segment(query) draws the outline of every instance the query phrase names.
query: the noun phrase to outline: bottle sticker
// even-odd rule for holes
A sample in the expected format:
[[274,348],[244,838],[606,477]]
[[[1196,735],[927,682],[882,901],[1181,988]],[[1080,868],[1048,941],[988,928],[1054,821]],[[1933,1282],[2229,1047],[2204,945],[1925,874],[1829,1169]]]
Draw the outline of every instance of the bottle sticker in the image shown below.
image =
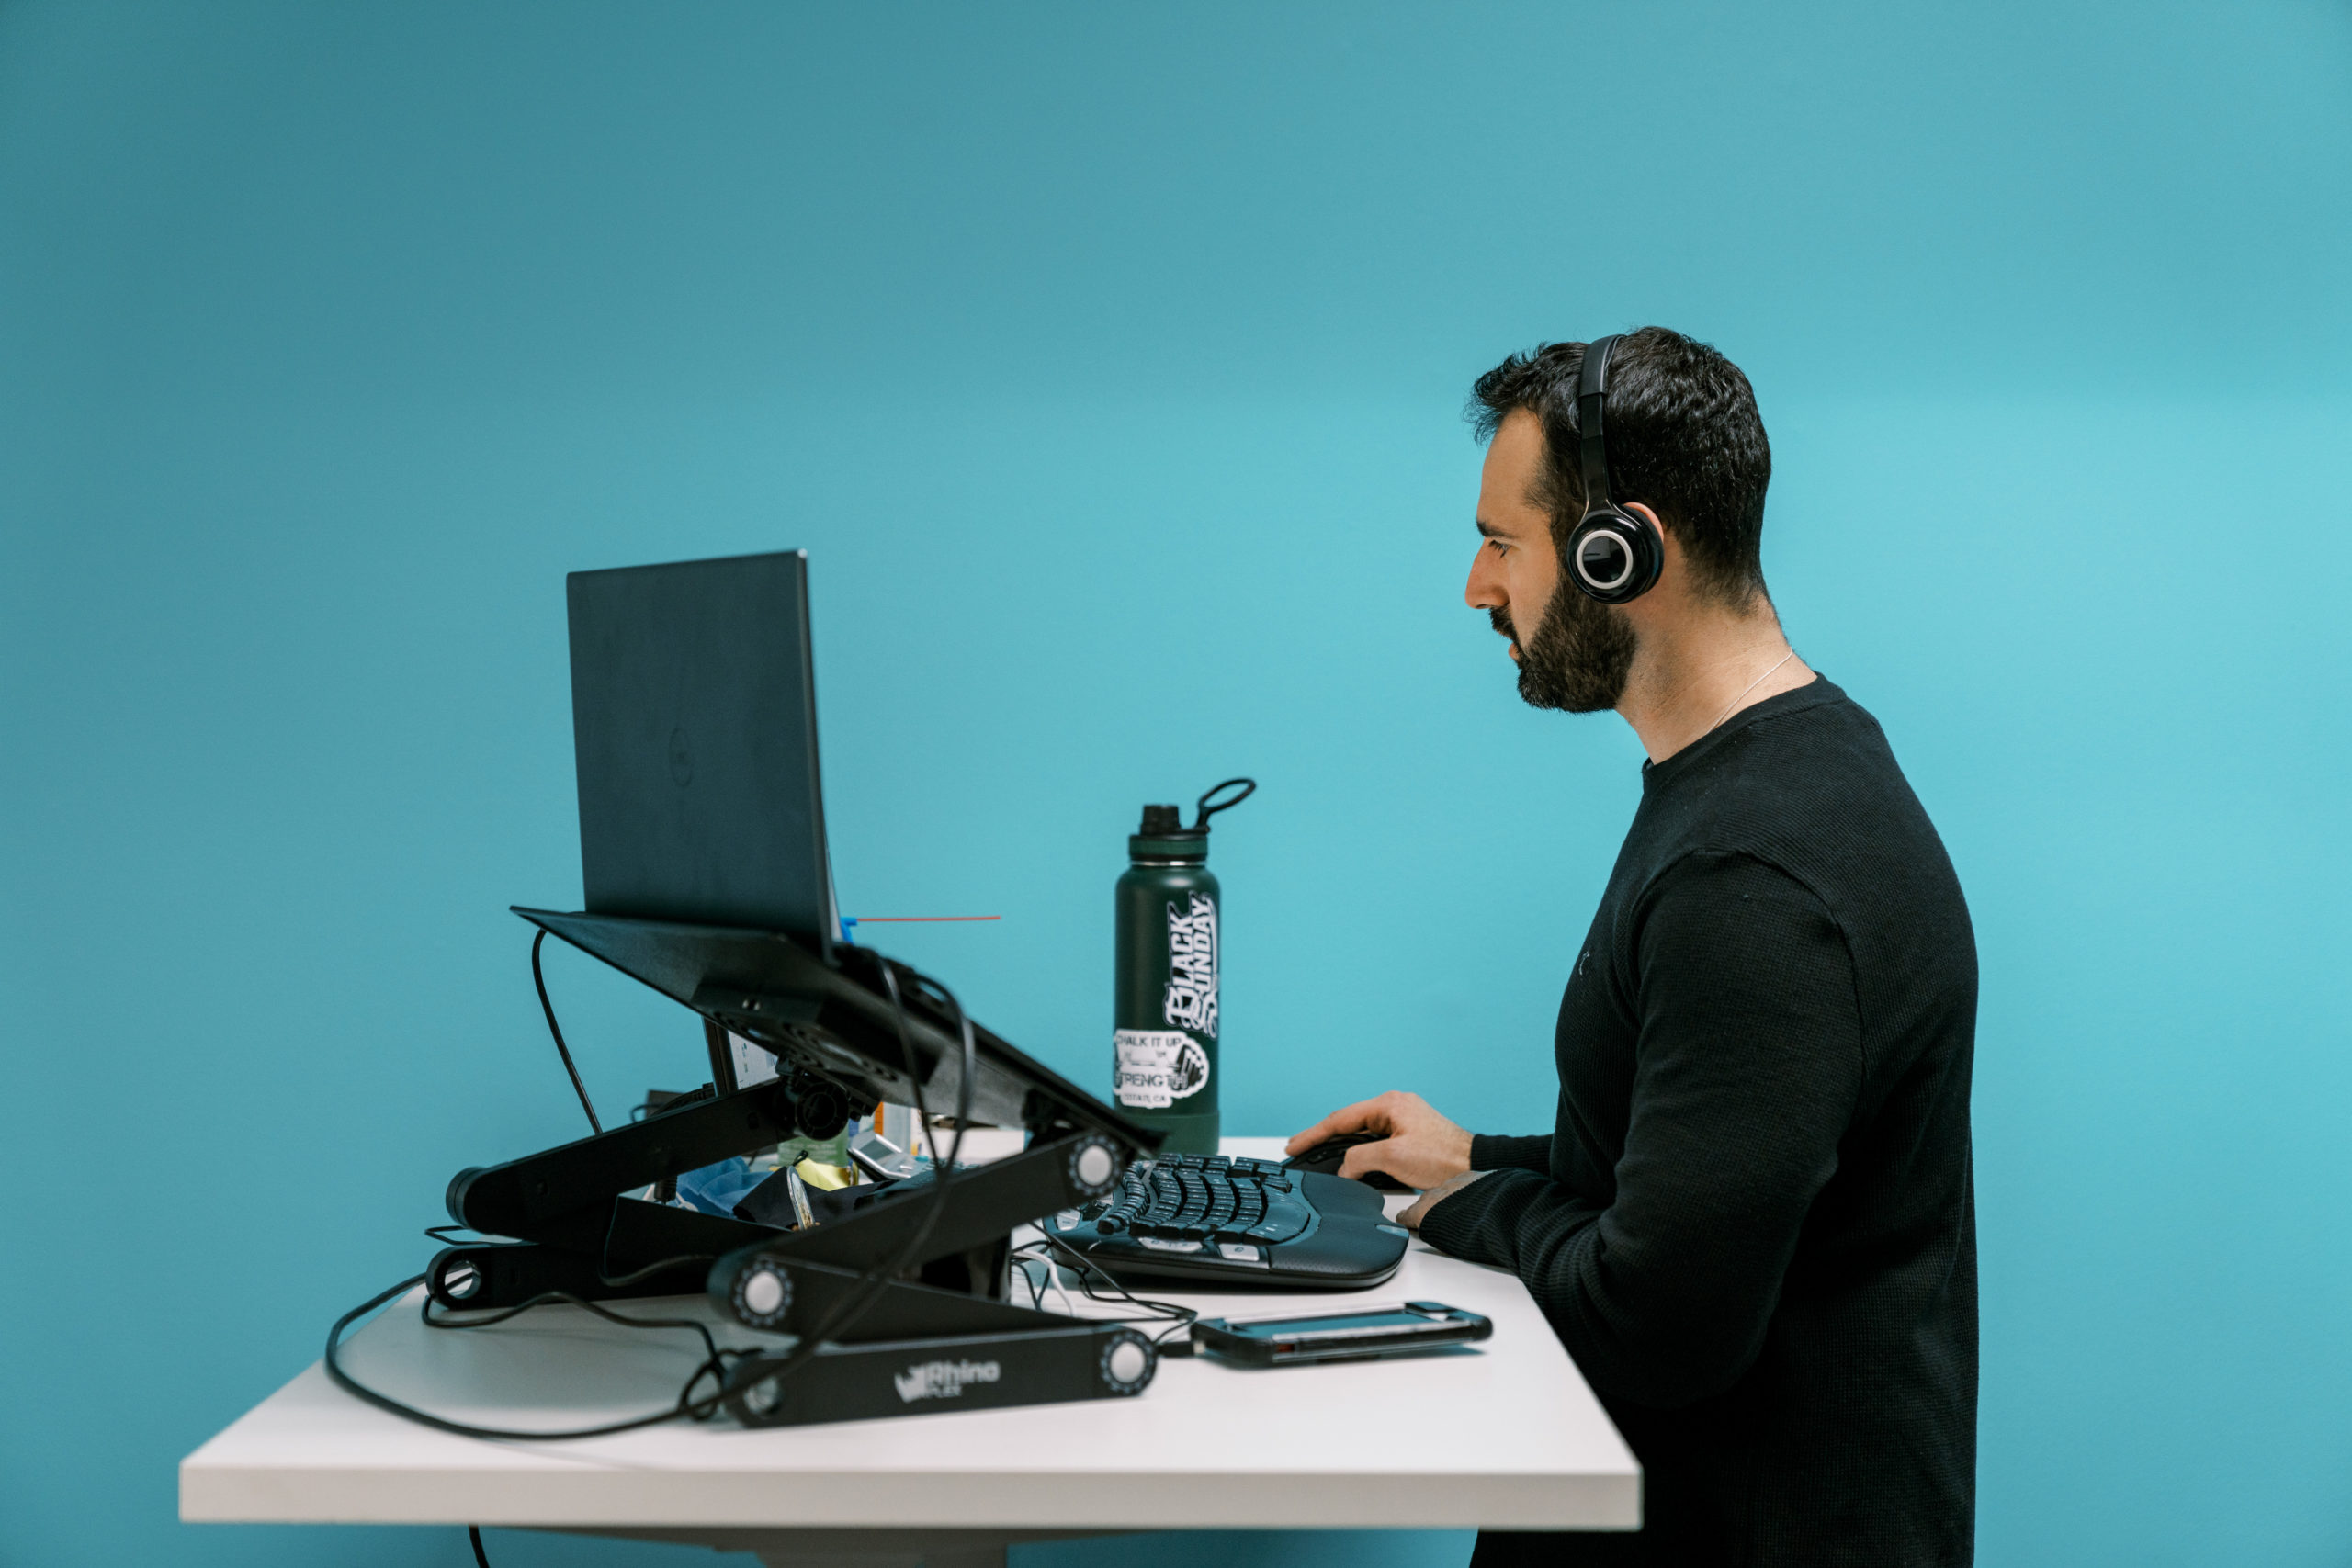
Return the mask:
[[1188,910],[1174,904],[1168,905],[1169,976],[1164,995],[1165,1021],[1216,1040],[1218,1027],[1217,907],[1209,897],[1194,891]]
[[1138,1031],[1114,1030],[1115,1098],[1119,1105],[1132,1109],[1164,1109],[1199,1091],[1209,1079],[1209,1062],[1204,1047],[1181,1031]]

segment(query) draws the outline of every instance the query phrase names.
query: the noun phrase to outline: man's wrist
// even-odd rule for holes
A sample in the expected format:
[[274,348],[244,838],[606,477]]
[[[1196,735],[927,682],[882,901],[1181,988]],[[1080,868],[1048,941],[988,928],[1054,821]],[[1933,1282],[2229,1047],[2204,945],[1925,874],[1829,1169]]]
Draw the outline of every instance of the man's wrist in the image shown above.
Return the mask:
[[1472,1169],[1458,1174],[1439,1186],[1425,1192],[1399,1214],[1398,1221],[1409,1229],[1419,1230],[1430,1212],[1447,1198],[1469,1186],[1489,1172]]

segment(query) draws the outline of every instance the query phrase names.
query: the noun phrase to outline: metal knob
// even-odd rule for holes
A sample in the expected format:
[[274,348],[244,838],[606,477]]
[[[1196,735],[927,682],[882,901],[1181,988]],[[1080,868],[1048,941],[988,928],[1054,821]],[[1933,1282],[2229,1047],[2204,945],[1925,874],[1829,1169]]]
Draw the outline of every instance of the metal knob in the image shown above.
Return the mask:
[[792,1285],[788,1275],[776,1264],[763,1260],[753,1262],[739,1276],[731,1296],[738,1318],[751,1327],[768,1329],[780,1325],[788,1312],[792,1299]]

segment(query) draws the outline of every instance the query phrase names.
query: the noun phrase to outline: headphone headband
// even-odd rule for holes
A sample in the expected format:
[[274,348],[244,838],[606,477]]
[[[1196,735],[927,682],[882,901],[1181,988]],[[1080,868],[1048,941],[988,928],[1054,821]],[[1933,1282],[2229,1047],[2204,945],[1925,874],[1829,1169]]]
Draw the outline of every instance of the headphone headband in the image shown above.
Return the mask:
[[1585,491],[1585,512],[1612,509],[1603,429],[1608,366],[1618,335],[1597,338],[1587,344],[1581,361],[1577,398],[1579,421],[1580,460]]
[[1587,344],[1580,365],[1577,390],[1580,460],[1585,493],[1584,516],[1571,536],[1565,560],[1579,591],[1602,604],[1622,604],[1640,596],[1657,582],[1664,563],[1664,543],[1657,528],[1644,517],[1623,510],[1611,499],[1605,443],[1604,416],[1609,365],[1618,337],[1611,334]]

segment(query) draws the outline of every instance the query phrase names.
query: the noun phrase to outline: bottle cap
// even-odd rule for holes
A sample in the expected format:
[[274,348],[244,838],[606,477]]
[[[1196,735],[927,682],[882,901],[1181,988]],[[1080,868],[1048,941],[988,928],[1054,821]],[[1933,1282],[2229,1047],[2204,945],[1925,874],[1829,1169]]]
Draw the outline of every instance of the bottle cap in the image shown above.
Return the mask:
[[[1181,809],[1175,805],[1148,805],[1143,807],[1140,830],[1130,838],[1130,857],[1135,860],[1206,861],[1210,817],[1237,805],[1256,790],[1255,781],[1245,778],[1225,780],[1204,794],[1196,804],[1196,819],[1190,828],[1182,826]],[[1242,787],[1228,799],[1216,798],[1236,784]]]
[[1129,852],[1131,860],[1203,862],[1206,861],[1208,829],[1204,825],[1190,829],[1183,827],[1180,807],[1173,805],[1148,805],[1143,807],[1140,830],[1129,838]]

